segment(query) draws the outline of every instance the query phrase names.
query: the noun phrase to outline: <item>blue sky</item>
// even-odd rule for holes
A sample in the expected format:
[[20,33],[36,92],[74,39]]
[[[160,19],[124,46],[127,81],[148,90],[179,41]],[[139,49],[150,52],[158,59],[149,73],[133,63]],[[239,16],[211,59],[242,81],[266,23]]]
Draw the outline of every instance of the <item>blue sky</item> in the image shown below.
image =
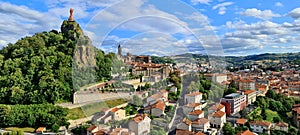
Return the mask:
[[205,54],[226,55],[247,55],[267,53],[299,52],[300,46],[300,2],[294,2],[279,0],[270,0],[266,1],[258,0],[245,1],[229,0],[124,0],[47,0],[43,1],[37,0],[0,0],[0,7],[0,46],[5,46],[9,43],[13,43],[23,37],[32,35],[37,32],[48,31],[54,29],[59,30],[62,21],[67,19],[69,15],[69,8],[74,8],[74,18],[80,24],[84,31],[92,40],[94,45],[107,52],[111,51],[115,52],[118,43],[122,43],[124,53],[129,52],[135,54],[164,55],[171,55],[188,52]]

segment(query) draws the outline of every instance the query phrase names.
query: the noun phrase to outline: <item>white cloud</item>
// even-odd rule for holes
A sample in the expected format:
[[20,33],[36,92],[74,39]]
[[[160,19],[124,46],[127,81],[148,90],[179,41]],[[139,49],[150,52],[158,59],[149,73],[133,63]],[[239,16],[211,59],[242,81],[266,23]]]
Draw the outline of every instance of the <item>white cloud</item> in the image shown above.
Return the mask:
[[271,10],[259,10],[255,8],[250,8],[252,9],[246,9],[243,13],[242,11],[241,15],[246,16],[250,16],[261,19],[266,20],[272,19],[274,17],[280,17],[281,15],[273,13]]
[[41,12],[34,10],[27,8],[29,7],[23,6],[19,6],[12,4],[4,2],[0,2],[0,35],[1,33],[0,40],[0,46],[6,46],[8,42],[9,43],[13,43],[17,41],[20,37],[31,35],[37,32],[46,31],[53,29],[59,29],[60,24],[62,21],[54,16],[46,12]]
[[197,3],[203,4],[207,4],[207,5],[211,2],[213,1],[211,0],[191,0],[191,3],[194,5],[199,4]]
[[218,9],[218,14],[222,15],[226,13],[227,8],[226,7],[231,5],[235,3],[231,2],[224,2],[219,4],[218,4],[212,7],[214,8],[211,9],[215,10]]
[[277,7],[283,7],[283,4],[280,2],[276,2],[275,5]]
[[300,8],[296,8],[294,9],[288,13],[288,16],[290,16],[295,19],[299,19],[300,17]]

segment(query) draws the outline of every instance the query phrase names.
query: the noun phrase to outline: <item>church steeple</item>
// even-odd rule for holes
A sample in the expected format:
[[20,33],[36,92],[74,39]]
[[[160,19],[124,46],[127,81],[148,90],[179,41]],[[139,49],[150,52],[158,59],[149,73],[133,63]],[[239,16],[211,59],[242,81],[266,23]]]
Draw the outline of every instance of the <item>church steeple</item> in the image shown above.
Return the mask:
[[118,56],[122,57],[120,56],[122,56],[122,48],[120,44],[118,46]]

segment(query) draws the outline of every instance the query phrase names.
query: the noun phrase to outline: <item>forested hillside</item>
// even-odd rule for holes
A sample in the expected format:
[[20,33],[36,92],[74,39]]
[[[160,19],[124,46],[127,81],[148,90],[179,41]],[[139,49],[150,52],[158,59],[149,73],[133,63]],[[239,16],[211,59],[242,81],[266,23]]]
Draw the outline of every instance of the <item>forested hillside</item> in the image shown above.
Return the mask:
[[[96,81],[110,79],[111,62],[115,61],[116,57],[114,53],[106,54],[102,51],[97,49],[91,45],[91,42],[88,37],[84,35],[79,25],[74,21],[64,21],[61,27],[61,32],[54,30],[47,32],[37,33],[34,35],[29,37],[25,37],[19,40],[14,44],[10,44],[0,50],[0,103],[5,104],[28,104],[35,103],[33,104],[49,102],[50,103],[54,103],[60,101],[72,101],[72,95],[80,86]],[[73,56],[75,60],[77,55],[74,55],[74,51],[79,38],[83,38],[87,43],[87,47],[90,52],[94,57],[96,66],[94,68],[95,72],[94,76],[94,80],[91,80],[86,76],[80,74],[85,73],[86,68],[77,68],[76,72],[72,72],[72,66]],[[74,73],[80,77],[76,79],[75,86],[74,88],[73,81],[74,81],[72,76]],[[85,50],[79,50],[80,55],[78,59],[82,60]],[[84,80],[87,78],[88,81]]]

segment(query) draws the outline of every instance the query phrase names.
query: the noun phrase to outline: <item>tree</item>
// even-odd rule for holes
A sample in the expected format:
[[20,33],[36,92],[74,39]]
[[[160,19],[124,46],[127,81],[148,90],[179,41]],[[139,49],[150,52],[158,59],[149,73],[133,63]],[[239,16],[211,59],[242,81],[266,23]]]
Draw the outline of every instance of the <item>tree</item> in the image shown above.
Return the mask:
[[266,120],[267,119],[266,108],[261,108],[261,115],[263,120]]
[[187,89],[190,93],[191,92],[199,91],[199,83],[197,83],[193,81],[192,80]]
[[244,109],[240,111],[239,114],[240,114],[242,118],[247,118],[248,116],[246,109]]
[[268,90],[266,94],[266,97],[273,99],[277,99],[277,93],[276,95],[275,91],[271,90]]
[[224,96],[232,93],[236,93],[238,91],[234,88],[232,87],[228,87],[230,88],[225,89],[224,94]]
[[296,128],[291,126],[288,131],[288,135],[297,135],[297,129]]
[[224,124],[223,130],[223,134],[226,135],[235,135],[235,131],[234,128],[232,128],[231,124],[227,122]]
[[280,117],[276,116],[277,117],[273,117],[273,121],[274,123],[278,123],[278,122],[282,121]]
[[143,105],[143,101],[142,100],[139,96],[135,95],[133,95],[132,103],[137,106],[139,106]]
[[51,130],[56,133],[59,131],[59,127],[61,127],[56,123],[55,123],[51,126]]

